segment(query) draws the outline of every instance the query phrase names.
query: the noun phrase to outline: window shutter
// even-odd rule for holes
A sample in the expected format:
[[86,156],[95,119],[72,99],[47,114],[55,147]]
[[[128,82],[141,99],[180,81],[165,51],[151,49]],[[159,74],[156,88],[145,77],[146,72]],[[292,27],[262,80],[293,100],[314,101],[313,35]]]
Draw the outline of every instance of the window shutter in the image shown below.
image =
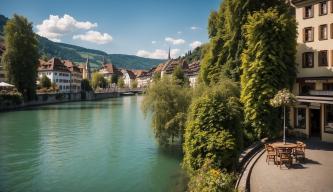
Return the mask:
[[303,35],[303,43],[307,42],[306,41],[305,33],[305,29],[304,27],[302,31]]
[[314,27],[311,28],[312,34],[311,32],[312,38],[311,36],[311,41],[314,41]]
[[304,69],[305,65],[305,53],[302,53],[302,66]]

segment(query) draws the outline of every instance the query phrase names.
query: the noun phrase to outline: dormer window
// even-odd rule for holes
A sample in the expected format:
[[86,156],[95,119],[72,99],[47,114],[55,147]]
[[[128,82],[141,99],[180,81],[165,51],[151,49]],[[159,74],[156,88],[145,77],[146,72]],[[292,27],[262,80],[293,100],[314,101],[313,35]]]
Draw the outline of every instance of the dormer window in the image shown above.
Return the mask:
[[328,11],[328,6],[327,1],[323,1],[325,2],[320,2],[319,5],[319,15],[321,16],[322,15],[326,15]]
[[311,5],[307,6],[305,6],[303,12],[303,18],[305,19],[314,17],[313,16],[313,6]]

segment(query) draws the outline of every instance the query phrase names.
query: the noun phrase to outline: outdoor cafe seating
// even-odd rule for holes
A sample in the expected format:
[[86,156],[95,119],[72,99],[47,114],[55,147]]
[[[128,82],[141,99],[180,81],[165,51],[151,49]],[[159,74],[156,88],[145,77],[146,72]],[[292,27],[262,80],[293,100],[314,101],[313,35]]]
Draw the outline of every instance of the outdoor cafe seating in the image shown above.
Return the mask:
[[288,143],[281,142],[277,142],[269,144],[265,144],[266,156],[266,162],[269,164],[270,161],[273,161],[275,165],[279,166],[281,168],[282,164],[289,168],[293,163],[294,158],[296,162],[300,162],[300,159],[304,160],[305,158],[305,150],[306,146],[307,145],[302,142],[298,141],[296,143],[286,142]]

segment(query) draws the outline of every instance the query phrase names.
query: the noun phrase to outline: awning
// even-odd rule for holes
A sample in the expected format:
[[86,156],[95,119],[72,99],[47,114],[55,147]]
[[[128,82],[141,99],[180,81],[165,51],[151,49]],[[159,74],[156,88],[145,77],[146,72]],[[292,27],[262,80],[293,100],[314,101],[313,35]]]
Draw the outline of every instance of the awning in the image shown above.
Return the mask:
[[324,97],[308,96],[296,96],[296,98],[298,102],[313,103],[318,103],[329,104],[333,104],[333,97]]
[[15,86],[4,82],[0,82],[0,87],[13,87]]

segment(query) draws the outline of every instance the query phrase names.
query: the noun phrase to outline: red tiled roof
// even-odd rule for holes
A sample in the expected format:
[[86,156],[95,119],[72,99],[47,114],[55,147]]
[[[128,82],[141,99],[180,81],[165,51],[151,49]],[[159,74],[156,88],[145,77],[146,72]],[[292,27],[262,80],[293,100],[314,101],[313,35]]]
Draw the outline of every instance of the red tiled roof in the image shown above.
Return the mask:
[[119,71],[121,70],[119,70],[112,64],[105,64],[100,68],[106,70],[107,72],[113,74],[121,75],[123,74]]
[[69,69],[69,71],[73,72],[73,71],[81,73],[80,72],[80,70],[78,66],[73,62],[69,60],[65,60],[63,61],[65,66]]
[[50,59],[50,60],[46,62],[42,60],[39,60],[39,64],[38,71],[55,71],[70,72],[61,60],[57,58],[54,58]]

